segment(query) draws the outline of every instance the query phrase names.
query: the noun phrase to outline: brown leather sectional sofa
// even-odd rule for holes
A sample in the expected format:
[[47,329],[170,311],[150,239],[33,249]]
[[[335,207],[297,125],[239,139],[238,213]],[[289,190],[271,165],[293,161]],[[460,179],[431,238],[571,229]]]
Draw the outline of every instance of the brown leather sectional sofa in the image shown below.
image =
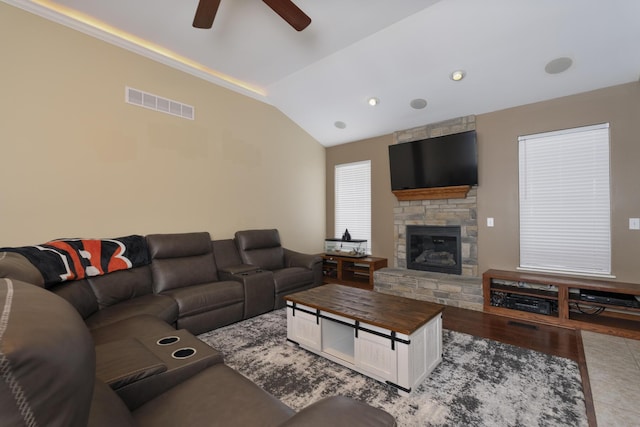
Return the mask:
[[212,241],[208,233],[156,234],[144,237],[151,262],[142,266],[56,284],[45,283],[41,272],[22,255],[8,251],[0,254],[0,425],[95,426],[255,426],[301,425],[376,426],[396,425],[392,417],[383,411],[343,397],[333,397],[315,403],[296,414],[284,404],[223,363],[223,355],[197,339],[194,335],[282,307],[282,295],[318,285],[322,280],[320,257],[289,251],[281,246],[277,230],[249,230],[236,233],[235,239]]

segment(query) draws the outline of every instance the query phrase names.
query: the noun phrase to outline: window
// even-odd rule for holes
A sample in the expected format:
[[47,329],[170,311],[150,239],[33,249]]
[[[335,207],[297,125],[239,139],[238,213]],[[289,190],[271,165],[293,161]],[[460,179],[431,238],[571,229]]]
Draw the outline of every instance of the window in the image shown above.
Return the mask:
[[367,239],[367,253],[371,253],[371,161],[358,162],[335,165],[335,238],[341,238],[347,228],[352,239]]
[[572,129],[519,137],[520,252],[520,268],[557,272],[593,275],[611,275],[610,191],[609,170],[609,124],[602,124]]

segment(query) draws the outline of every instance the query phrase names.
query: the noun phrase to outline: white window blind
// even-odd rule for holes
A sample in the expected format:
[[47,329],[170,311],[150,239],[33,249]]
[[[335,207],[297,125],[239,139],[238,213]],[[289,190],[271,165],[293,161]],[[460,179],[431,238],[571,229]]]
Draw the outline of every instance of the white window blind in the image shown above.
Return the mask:
[[352,239],[367,239],[367,253],[371,253],[371,161],[358,162],[335,165],[335,238],[341,238],[347,228]]
[[609,128],[609,123],[560,131],[519,137],[520,252],[520,268],[592,275],[611,275]]

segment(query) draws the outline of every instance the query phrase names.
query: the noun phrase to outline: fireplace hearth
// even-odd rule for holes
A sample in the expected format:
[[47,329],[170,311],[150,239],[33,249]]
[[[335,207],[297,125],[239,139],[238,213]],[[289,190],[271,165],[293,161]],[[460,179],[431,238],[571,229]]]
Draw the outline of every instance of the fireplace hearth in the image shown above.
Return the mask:
[[461,230],[460,226],[440,226],[418,225],[408,225],[406,231],[406,261],[408,269],[462,275],[461,248]]

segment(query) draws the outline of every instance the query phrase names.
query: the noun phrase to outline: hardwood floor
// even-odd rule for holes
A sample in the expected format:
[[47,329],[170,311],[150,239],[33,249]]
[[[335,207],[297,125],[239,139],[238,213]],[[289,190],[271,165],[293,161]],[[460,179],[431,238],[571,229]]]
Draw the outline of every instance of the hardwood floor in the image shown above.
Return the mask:
[[541,352],[571,359],[578,362],[579,358],[578,334],[574,330],[532,323],[477,311],[458,308],[446,305],[443,315],[443,328],[486,338]]
[[579,331],[575,330],[550,326],[512,319],[505,317],[450,306],[446,306],[443,315],[443,328],[489,339],[573,360],[578,363],[581,374],[589,427],[596,427],[597,425],[581,335]]

